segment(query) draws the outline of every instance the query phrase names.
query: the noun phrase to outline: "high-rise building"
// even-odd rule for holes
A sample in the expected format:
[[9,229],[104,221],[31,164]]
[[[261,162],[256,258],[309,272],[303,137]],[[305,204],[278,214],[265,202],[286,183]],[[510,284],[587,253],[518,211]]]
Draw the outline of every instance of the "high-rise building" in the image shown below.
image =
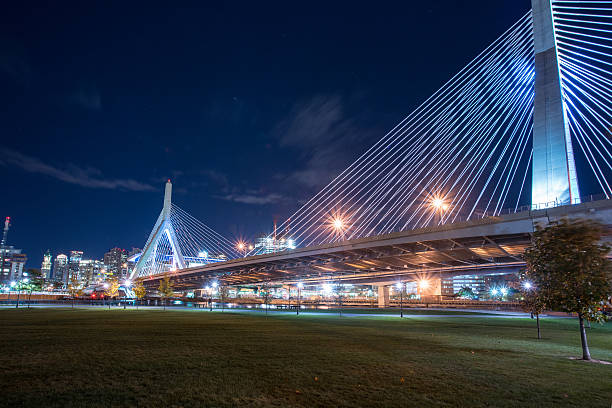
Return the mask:
[[107,274],[115,276],[120,280],[128,278],[128,264],[127,260],[128,256],[127,250],[115,247],[108,251],[104,256],[104,264],[107,270]]
[[78,251],[74,250],[70,252],[70,256],[68,266],[68,278],[67,282],[69,282],[73,279],[76,279],[78,282],[83,280],[79,273],[80,271],[80,262],[82,259],[83,251]]
[[52,278],[52,255],[50,251],[51,250],[47,250],[43,257],[43,261],[41,267],[41,272],[43,277],[48,280]]
[[88,286],[103,281],[105,276],[106,268],[103,261],[97,260],[81,260],[79,264],[79,282],[84,286]]
[[68,280],[68,259],[67,255],[63,254],[58,254],[55,259],[53,266],[52,280],[55,282],[61,282],[64,286]]
[[12,246],[8,246],[4,245],[3,249],[1,266],[1,271],[2,282],[7,283],[12,281],[16,281],[22,278],[24,266],[27,260],[26,254],[21,254],[21,249],[17,249]]

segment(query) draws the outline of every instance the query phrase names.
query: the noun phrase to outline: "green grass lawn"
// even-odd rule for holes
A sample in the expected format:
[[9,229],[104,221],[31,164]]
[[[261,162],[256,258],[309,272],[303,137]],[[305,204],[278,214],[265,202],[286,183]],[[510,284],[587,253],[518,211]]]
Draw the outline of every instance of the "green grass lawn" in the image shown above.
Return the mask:
[[[128,406],[156,407],[237,406],[373,406],[524,407],[561,406],[610,407],[612,403],[612,366],[569,360],[569,356],[580,356],[580,344],[576,321],[571,319],[548,319],[542,322],[544,340],[535,340],[535,323],[527,319],[419,315],[401,320],[396,317],[341,317],[333,315],[310,316],[247,314],[194,311],[75,309],[0,310],[2,334],[0,405],[13,407]],[[594,325],[588,332],[593,358],[612,361],[612,323],[605,326]]]

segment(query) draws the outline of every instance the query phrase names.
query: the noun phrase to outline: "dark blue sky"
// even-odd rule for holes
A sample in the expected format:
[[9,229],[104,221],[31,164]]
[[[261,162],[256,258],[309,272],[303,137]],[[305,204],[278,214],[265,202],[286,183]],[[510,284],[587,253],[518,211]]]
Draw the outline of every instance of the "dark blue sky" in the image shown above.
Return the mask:
[[0,170],[3,183],[0,214],[14,219],[8,242],[27,251],[31,267],[38,267],[44,251],[62,252],[83,249],[88,257],[99,257],[110,247],[142,246],[161,208],[164,180],[172,178],[175,189],[174,202],[225,236],[249,238],[271,230],[274,218],[283,220],[518,19],[529,10],[530,0],[419,2],[230,2],[208,6],[201,2],[12,2],[4,4],[0,19]]

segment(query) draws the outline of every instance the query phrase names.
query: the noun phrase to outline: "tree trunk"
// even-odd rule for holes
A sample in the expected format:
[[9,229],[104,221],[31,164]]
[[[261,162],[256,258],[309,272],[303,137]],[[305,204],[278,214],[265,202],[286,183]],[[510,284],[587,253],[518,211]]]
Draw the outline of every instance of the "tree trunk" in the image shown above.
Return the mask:
[[582,359],[585,360],[591,360],[590,352],[589,349],[587,341],[586,333],[584,324],[584,320],[582,314],[578,314],[579,320],[582,347],[583,355]]
[[165,312],[166,308],[166,301],[164,298],[163,303],[163,309]]
[[536,314],[537,330],[537,338],[540,339],[541,339],[541,334],[540,325],[539,314]]

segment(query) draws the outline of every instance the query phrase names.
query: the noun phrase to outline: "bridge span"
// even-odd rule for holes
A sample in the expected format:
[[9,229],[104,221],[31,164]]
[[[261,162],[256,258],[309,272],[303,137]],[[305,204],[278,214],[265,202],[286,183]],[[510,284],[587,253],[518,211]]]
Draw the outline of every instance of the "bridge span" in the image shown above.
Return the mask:
[[[260,285],[265,283],[291,285],[301,282],[310,283],[338,282],[381,286],[403,281],[412,281],[424,278],[442,278],[463,275],[481,275],[506,274],[516,272],[525,265],[521,256],[529,244],[536,224],[544,224],[565,217],[575,218],[584,217],[597,220],[612,228],[612,200],[608,199],[578,204],[516,213],[472,221],[437,226],[291,250],[270,254],[251,256],[168,272],[144,278],[145,286],[156,287],[164,276],[171,276],[178,290],[200,289],[215,280],[228,285]],[[440,291],[432,284],[432,292]]]

